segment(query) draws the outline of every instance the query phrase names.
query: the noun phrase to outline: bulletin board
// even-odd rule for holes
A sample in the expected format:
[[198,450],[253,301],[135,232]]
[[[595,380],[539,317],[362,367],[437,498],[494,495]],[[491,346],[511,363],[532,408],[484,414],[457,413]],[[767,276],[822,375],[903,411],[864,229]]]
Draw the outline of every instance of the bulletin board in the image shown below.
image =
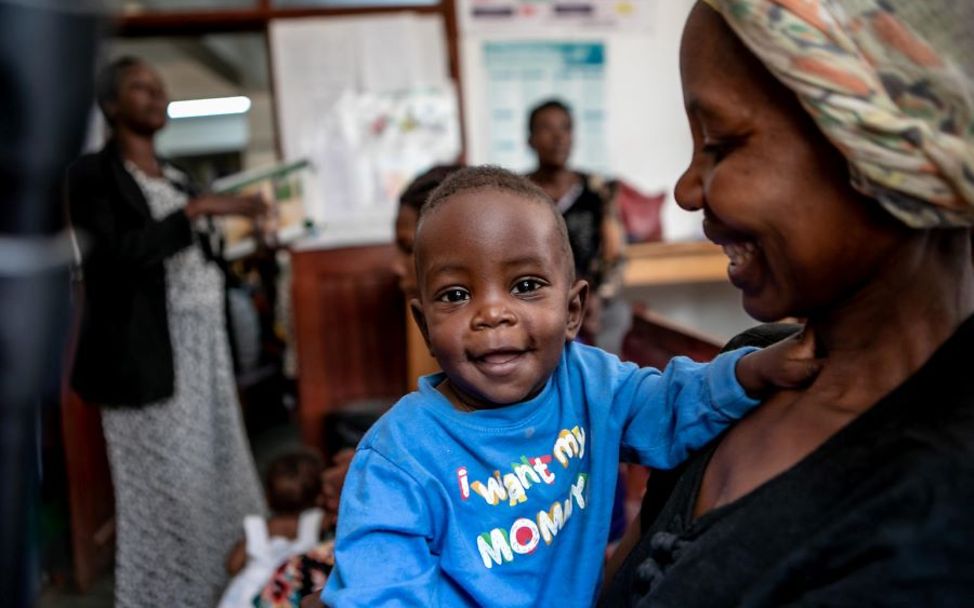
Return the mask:
[[312,166],[305,187],[305,203],[310,218],[316,223],[316,246],[333,246],[390,241],[398,194],[411,179],[434,164],[453,163],[460,154],[461,143],[457,94],[448,70],[448,58],[443,21],[439,15],[400,13],[383,15],[273,20],[268,28],[281,147],[284,159],[307,158]]

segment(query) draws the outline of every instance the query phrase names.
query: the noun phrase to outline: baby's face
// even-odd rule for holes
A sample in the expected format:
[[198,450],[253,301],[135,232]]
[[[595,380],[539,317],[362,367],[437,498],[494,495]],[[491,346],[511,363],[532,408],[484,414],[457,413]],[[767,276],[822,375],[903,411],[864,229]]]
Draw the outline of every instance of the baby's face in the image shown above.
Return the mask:
[[582,315],[587,287],[584,282],[569,283],[570,259],[566,259],[552,211],[543,207],[544,203],[506,192],[489,190],[458,194],[427,217],[417,237],[416,247],[420,300],[413,300],[413,308],[431,351],[446,374],[459,402],[453,405],[483,409],[520,402],[538,394],[558,364],[565,342],[575,337]]

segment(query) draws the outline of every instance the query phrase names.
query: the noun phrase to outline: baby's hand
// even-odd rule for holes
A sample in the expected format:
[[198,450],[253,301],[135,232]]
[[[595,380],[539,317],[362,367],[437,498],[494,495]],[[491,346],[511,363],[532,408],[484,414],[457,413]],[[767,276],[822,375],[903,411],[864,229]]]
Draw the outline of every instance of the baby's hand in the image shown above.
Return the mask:
[[738,379],[749,396],[757,398],[765,395],[775,389],[799,388],[807,385],[816,377],[821,368],[821,360],[815,358],[813,331],[806,327],[801,331],[770,346],[744,356],[738,363],[736,371]]
[[334,455],[334,465],[324,470],[322,474],[322,494],[320,502],[328,517],[329,525],[334,525],[337,519],[341,490],[355,452],[353,449],[346,448]]

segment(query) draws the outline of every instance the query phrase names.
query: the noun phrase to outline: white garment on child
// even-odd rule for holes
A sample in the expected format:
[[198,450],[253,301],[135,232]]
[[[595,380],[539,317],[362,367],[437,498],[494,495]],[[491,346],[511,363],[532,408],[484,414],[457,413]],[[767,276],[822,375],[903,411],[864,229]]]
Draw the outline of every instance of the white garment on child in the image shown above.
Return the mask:
[[254,598],[269,581],[277,568],[285,561],[292,557],[309,551],[318,543],[323,519],[323,510],[315,508],[303,511],[299,517],[297,538],[293,539],[279,536],[269,537],[266,519],[252,514],[244,518],[247,561],[245,568],[234,577],[228,586],[217,608],[239,608],[250,607]]

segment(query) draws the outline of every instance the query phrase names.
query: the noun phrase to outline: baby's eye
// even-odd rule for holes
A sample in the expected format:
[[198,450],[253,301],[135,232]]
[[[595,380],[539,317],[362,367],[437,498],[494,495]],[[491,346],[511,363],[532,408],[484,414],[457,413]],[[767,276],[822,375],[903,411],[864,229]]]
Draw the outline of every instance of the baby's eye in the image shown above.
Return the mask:
[[512,290],[512,294],[521,294],[533,292],[541,288],[544,284],[538,279],[532,279],[522,279],[516,282]]
[[452,288],[441,293],[437,298],[438,301],[452,303],[460,302],[469,299],[469,294],[466,290],[459,288]]

